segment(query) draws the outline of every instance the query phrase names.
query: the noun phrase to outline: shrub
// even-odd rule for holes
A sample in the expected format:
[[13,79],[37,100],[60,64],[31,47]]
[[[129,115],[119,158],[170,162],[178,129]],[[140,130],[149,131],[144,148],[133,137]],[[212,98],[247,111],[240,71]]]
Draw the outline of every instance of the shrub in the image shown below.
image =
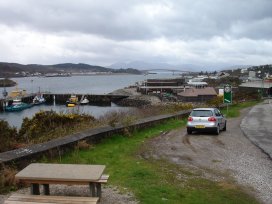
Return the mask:
[[23,119],[22,127],[19,132],[19,136],[23,139],[29,142],[42,142],[47,141],[54,138],[69,134],[79,130],[88,128],[89,127],[93,127],[95,124],[95,118],[89,115],[84,114],[70,113],[69,114],[57,113],[53,111],[42,111],[35,114],[32,119],[26,118]]
[[15,127],[10,127],[7,121],[1,120],[0,121],[0,152],[6,151],[12,149],[16,142],[17,135],[17,131]]

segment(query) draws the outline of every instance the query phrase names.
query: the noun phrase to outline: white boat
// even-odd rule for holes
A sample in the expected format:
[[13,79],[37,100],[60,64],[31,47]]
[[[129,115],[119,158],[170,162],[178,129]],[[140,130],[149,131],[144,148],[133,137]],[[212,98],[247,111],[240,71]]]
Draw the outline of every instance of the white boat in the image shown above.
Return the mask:
[[46,101],[42,94],[39,94],[35,96],[33,100],[33,104],[36,105],[42,104],[46,102]]
[[80,101],[80,105],[85,105],[89,104],[89,100],[85,97],[84,99]]

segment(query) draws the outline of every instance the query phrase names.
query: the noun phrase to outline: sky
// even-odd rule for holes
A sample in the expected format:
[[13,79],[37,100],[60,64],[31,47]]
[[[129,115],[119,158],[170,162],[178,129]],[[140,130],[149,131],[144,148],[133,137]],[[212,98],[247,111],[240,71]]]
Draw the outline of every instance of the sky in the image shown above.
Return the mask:
[[25,64],[30,64],[85,63],[95,65],[108,66],[117,62],[126,62],[141,61],[151,63],[166,63],[174,65],[187,64],[195,64],[207,67],[211,66],[272,64],[272,0],[146,0],[142,1],[138,0],[38,0],[0,0],[0,62],[13,62]]

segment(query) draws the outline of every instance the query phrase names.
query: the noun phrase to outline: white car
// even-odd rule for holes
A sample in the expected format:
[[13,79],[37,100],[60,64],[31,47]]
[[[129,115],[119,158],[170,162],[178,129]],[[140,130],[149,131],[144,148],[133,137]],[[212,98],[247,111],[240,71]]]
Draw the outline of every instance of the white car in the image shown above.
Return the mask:
[[227,121],[223,114],[216,108],[196,108],[191,112],[188,118],[187,125],[187,133],[191,135],[193,131],[204,132],[212,132],[216,134],[217,135],[219,134],[221,130],[226,132]]

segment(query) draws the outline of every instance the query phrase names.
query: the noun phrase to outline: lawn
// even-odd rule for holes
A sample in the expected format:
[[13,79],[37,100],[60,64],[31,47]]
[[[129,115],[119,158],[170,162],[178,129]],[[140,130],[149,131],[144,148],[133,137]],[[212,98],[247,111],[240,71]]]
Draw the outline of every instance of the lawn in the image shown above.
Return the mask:
[[198,204],[202,203],[217,204],[249,204],[258,203],[253,197],[245,193],[243,189],[233,183],[229,183],[225,185],[221,185],[222,183],[212,181],[202,178],[189,170],[177,165],[162,160],[146,159],[140,156],[139,152],[146,141],[167,131],[185,126],[186,120],[168,120],[168,121],[150,128],[133,132],[130,136],[116,135],[111,138],[105,140],[101,143],[94,146],[88,150],[75,150],[54,162],[69,163],[96,164],[102,164],[106,165],[106,173],[110,175],[109,184],[111,185],[118,186],[121,191],[125,192],[127,191],[132,192],[140,203],[148,203],[152,204],[167,203]]

